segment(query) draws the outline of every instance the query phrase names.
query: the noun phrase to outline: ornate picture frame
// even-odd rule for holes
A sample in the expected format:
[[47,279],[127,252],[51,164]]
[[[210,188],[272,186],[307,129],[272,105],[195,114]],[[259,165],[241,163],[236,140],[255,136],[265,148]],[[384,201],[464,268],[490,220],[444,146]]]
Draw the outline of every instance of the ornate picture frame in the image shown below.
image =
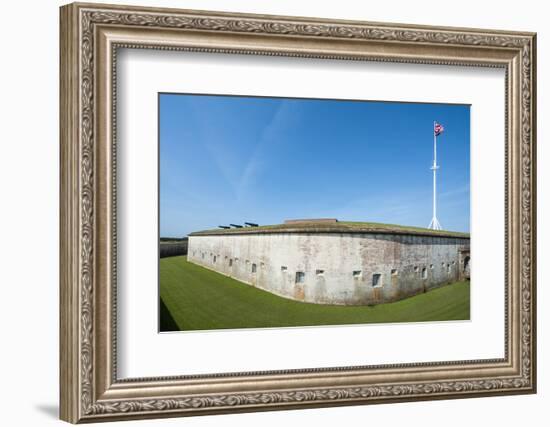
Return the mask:
[[[71,423],[299,408],[530,393],[536,392],[536,172],[535,168],[536,148],[536,35],[532,33],[344,21],[76,3],[61,7],[60,120],[61,149],[60,290],[60,418]],[[116,289],[117,248],[116,231],[116,64],[118,48],[166,50],[350,60],[493,67],[506,70],[505,103],[506,107],[505,222],[505,358],[499,359],[372,366],[348,366],[261,372],[225,373],[192,376],[125,379],[117,378]]]

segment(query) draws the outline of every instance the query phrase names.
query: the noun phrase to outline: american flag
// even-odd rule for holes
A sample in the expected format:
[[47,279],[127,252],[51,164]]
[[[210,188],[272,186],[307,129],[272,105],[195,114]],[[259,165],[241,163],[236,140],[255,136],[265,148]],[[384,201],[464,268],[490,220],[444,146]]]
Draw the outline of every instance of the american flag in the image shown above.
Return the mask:
[[434,134],[435,136],[439,136],[444,130],[444,128],[440,123],[434,122]]

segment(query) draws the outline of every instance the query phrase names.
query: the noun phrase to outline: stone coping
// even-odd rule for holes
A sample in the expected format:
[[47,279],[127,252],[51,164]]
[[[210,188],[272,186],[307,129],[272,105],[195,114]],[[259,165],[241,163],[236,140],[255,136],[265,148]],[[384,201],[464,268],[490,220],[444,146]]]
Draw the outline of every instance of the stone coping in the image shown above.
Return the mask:
[[249,227],[225,229],[213,229],[194,232],[190,233],[189,236],[211,236],[234,235],[261,234],[281,234],[292,233],[323,234],[386,234],[457,238],[470,239],[469,233],[458,232],[442,230],[433,230],[425,228],[376,223],[352,222],[344,222],[330,223],[314,222],[308,223],[301,223],[268,225],[255,227]]

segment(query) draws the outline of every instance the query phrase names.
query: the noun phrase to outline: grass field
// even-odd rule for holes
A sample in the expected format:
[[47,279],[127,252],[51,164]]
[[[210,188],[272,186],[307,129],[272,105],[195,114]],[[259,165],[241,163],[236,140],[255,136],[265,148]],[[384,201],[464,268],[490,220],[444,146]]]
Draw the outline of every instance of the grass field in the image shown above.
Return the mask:
[[466,320],[470,318],[470,282],[459,282],[396,302],[374,306],[334,306],[305,303],[290,300],[250,286],[220,274],[188,262],[184,256],[179,256],[160,259],[160,331],[224,329],[348,324],[456,320]]

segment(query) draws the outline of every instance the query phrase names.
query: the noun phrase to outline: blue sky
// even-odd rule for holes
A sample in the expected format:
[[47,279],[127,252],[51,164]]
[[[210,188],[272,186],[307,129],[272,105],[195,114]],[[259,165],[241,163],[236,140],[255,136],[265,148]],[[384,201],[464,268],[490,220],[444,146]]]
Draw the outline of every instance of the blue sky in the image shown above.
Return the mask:
[[184,236],[191,232],[233,223],[253,222],[261,224],[276,224],[292,218],[332,217],[349,221],[369,221],[427,227],[432,215],[433,120],[442,123],[446,130],[438,140],[438,219],[445,230],[469,231],[470,205],[470,106],[460,105],[327,100],[171,94],[160,94],[160,236]]

